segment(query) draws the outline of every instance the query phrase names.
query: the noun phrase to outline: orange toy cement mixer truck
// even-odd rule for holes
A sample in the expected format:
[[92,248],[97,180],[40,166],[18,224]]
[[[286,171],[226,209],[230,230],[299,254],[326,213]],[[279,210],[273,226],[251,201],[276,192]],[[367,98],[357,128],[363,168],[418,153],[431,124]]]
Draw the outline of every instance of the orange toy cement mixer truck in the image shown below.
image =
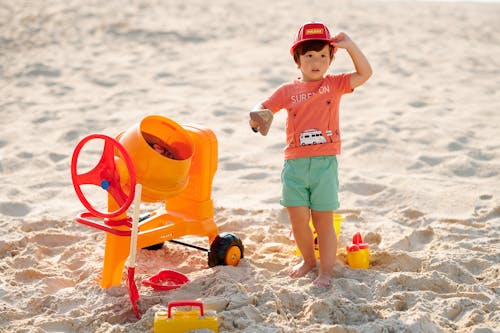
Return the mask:
[[[192,124],[182,126],[167,118],[155,115],[143,118],[140,122],[121,133],[115,139],[101,134],[90,135],[80,141],[74,150],[71,166],[72,181],[77,195],[88,211],[78,215],[77,219],[79,223],[105,231],[106,237],[103,272],[101,284],[103,288],[120,285],[125,262],[129,254],[132,218],[127,215],[127,211],[133,200],[136,182],[142,184],[141,201],[146,202],[165,202],[164,207],[141,216],[137,241],[137,248],[154,247],[187,235],[206,236],[208,240],[208,266],[223,265],[236,265],[243,256],[243,246],[241,240],[232,233],[220,234],[214,220],[213,203],[211,197],[212,181],[217,168],[218,157],[217,140],[215,134],[209,129]],[[107,201],[107,212],[99,211],[88,198],[94,195],[88,188],[95,190],[96,186],[101,188]],[[95,165],[89,165],[80,156],[90,156],[98,160]],[[101,144],[102,153],[91,146]],[[198,249],[202,248],[191,244]],[[176,241],[185,245],[191,245]]]

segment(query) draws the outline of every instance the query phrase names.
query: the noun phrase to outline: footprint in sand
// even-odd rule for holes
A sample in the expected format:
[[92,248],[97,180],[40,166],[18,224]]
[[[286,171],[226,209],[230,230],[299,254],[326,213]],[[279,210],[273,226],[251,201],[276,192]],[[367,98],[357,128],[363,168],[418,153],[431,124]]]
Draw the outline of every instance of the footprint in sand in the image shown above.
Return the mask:
[[376,244],[376,245],[380,244],[382,240],[382,236],[378,233],[374,232],[367,232],[364,236],[363,238],[364,242],[371,244]]
[[15,272],[15,280],[24,284],[29,284],[37,282],[44,278],[45,278],[51,275],[48,273],[42,272],[42,271],[35,268],[29,268],[25,269],[20,269]]
[[463,145],[457,142],[451,142],[447,145],[448,151],[453,152],[459,151],[463,149]]
[[477,280],[474,275],[463,266],[460,259],[450,260],[443,260],[443,258],[438,257],[430,260],[428,264],[424,265],[424,271],[435,272],[441,272],[445,274],[448,278],[455,282],[459,284],[467,284],[471,285],[476,284]]
[[74,130],[71,130],[67,132],[62,136],[62,140],[66,142],[70,142],[75,141],[80,137],[80,133],[78,131]]
[[279,203],[281,197],[279,196],[277,196],[275,197],[268,198],[260,201],[263,203],[266,204],[274,204]]
[[371,253],[371,258],[370,263],[371,267],[383,270],[395,272],[420,272],[422,267],[422,260],[409,254],[410,253],[393,251],[389,252],[384,251],[382,252],[375,252]]
[[241,163],[226,162],[222,164],[222,169],[231,171],[235,170],[239,170],[248,168],[248,165]]
[[23,71],[18,73],[16,77],[53,77],[51,78],[59,77],[61,76],[61,72],[57,69],[51,67],[42,63],[35,63],[27,66],[26,67]]
[[53,153],[49,153],[49,158],[52,162],[56,163],[68,157],[66,154]]
[[483,194],[485,195],[481,195],[479,198],[482,200],[490,200],[494,197],[492,195],[488,194]]
[[24,203],[12,202],[0,202],[0,213],[7,216],[18,217],[26,216],[26,215],[30,213],[32,209],[31,208],[30,206]]
[[465,145],[469,142],[469,136],[473,136],[473,133],[470,133],[469,131],[468,135],[466,135],[458,137],[453,141],[449,143],[447,147],[448,149],[448,151],[453,152],[463,150]]
[[42,232],[44,233],[38,233],[30,239],[31,242],[39,246],[47,247],[52,249],[60,247],[64,248],[68,246],[76,243],[81,240],[81,237],[72,235],[53,233],[48,233]]
[[32,159],[34,155],[32,153],[28,152],[18,152],[20,153],[16,154],[17,157],[23,159]]
[[402,239],[397,242],[391,246],[397,249],[407,251],[418,251],[422,250],[433,240],[434,236],[434,231],[430,226],[425,229],[418,229],[411,232],[410,235],[406,236]]
[[223,117],[227,115],[227,111],[223,110],[216,110],[212,112],[214,116],[219,117]]
[[268,173],[260,172],[254,172],[256,173],[251,173],[241,176],[240,178],[244,179],[253,180],[259,180],[264,179],[268,177],[269,177],[269,175]]
[[91,82],[96,85],[103,87],[109,88],[110,87],[114,87],[117,83],[113,81],[109,80],[99,79],[92,79]]
[[443,162],[445,159],[444,157],[440,157],[427,155],[423,155],[419,157],[419,160],[425,163],[430,166],[434,166],[439,164]]
[[174,74],[167,72],[159,72],[154,76],[154,80],[159,81],[165,81],[166,84],[169,79],[174,77]]
[[46,85],[50,86],[50,94],[56,96],[64,96],[70,93],[75,90],[71,87],[66,85],[62,85],[57,83],[51,83]]
[[[476,209],[478,213],[477,221],[489,221],[492,223],[497,223],[497,221],[500,217],[500,205],[492,206],[496,203],[492,201],[493,202],[488,202],[488,206],[482,206],[476,207]],[[490,196],[489,199],[483,199],[486,200],[491,200],[492,196]],[[477,223],[472,224],[476,226]]]
[[415,108],[421,108],[427,106],[427,103],[423,101],[419,100],[414,100],[416,101],[412,101],[408,104],[411,106]]
[[446,169],[450,172],[455,176],[462,177],[474,177],[476,176],[482,178],[493,178],[498,176],[498,171],[484,163],[478,162],[464,155],[462,156],[458,156],[449,161],[446,162]]
[[376,194],[383,191],[386,187],[381,185],[361,182],[356,182],[358,183],[346,183],[346,184],[342,186],[342,191],[343,190],[354,193],[359,195],[368,196]]
[[43,115],[32,120],[32,123],[36,125],[38,124],[42,124],[57,119],[56,115],[55,114],[51,114],[45,111]]
[[76,283],[72,280],[61,277],[48,277],[41,280],[44,284],[44,292],[48,295],[53,294],[57,292],[62,289],[74,287]]
[[225,134],[230,135],[234,133],[235,132],[233,128],[222,128],[222,130]]
[[417,210],[411,208],[407,208],[402,212],[404,217],[405,217],[411,220],[415,220],[424,216],[425,214]]
[[485,152],[479,149],[473,149],[467,153],[467,157],[468,156],[478,161],[489,161],[494,159],[495,155],[496,154],[492,153]]

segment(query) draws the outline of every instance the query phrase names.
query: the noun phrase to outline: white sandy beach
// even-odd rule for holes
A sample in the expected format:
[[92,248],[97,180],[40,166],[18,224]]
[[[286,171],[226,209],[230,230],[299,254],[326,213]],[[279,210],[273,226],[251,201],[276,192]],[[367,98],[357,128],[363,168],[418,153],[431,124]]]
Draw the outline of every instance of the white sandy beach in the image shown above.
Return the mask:
[[[500,3],[347,1],[144,1],[5,1],[0,5],[0,279],[0,332],[153,332],[153,315],[173,299],[199,299],[217,316],[220,332],[425,332],[500,333]],[[160,292],[139,285],[141,320],[135,319],[125,285],[104,289],[100,287],[105,233],[75,222],[76,215],[85,210],[74,192],[70,174],[71,157],[77,142],[93,132],[115,136],[149,115],[161,115],[182,124],[195,123],[212,129],[218,138],[219,160],[213,187],[216,222],[221,232],[235,232],[243,241],[246,257],[236,266],[208,267],[205,253],[170,243],[158,251],[138,250],[136,277],[138,282],[164,268],[181,271],[192,281],[177,290]],[[248,126],[248,111],[281,84],[299,75],[288,50],[299,25],[314,19],[328,24],[333,34],[344,30],[363,49],[375,73],[365,85],[343,98],[341,106],[342,151],[339,161],[342,225],[335,277],[329,290],[312,286],[316,271],[296,280],[287,276],[287,269],[299,260],[288,237],[290,228],[285,210],[279,204],[286,110],[278,113],[267,137],[252,133]],[[370,245],[371,267],[367,270],[352,270],[345,263],[345,247],[358,230]],[[340,50],[330,72],[352,71],[349,56]]]

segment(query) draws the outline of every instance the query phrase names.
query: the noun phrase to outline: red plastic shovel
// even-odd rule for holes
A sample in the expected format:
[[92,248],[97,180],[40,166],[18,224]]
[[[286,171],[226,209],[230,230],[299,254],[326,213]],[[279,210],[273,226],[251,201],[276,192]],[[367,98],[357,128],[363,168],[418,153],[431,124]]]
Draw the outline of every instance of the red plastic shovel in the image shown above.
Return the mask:
[[141,320],[141,316],[138,309],[137,302],[140,298],[136,284],[134,279],[135,271],[135,263],[137,247],[137,241],[138,229],[139,215],[141,196],[142,188],[141,184],[136,184],[135,191],[133,214],[132,228],[131,233],[130,247],[130,251],[127,264],[127,280],[126,282],[130,298],[134,312],[137,318]]

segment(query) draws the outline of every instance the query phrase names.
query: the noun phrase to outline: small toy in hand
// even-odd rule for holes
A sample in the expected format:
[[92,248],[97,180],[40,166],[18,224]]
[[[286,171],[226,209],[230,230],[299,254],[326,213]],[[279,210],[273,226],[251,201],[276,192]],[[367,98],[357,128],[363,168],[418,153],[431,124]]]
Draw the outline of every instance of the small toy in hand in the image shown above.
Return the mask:
[[269,130],[273,120],[273,113],[269,110],[255,110],[250,112],[250,123],[251,127],[254,132],[260,132],[262,136],[266,136]]

